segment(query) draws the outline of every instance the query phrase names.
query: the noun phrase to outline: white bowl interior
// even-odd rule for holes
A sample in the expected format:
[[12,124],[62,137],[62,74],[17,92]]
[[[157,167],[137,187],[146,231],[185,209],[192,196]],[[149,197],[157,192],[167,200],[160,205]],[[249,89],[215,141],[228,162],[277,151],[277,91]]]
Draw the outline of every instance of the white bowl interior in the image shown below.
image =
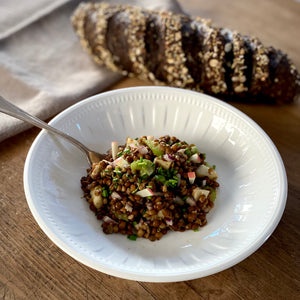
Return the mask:
[[134,138],[143,135],[161,136],[167,134],[197,145],[200,151],[207,153],[207,161],[217,166],[220,186],[215,206],[208,215],[208,224],[199,231],[171,232],[155,243],[141,238],[134,242],[121,235],[105,235],[102,231],[100,222],[95,217],[82,197],[80,178],[85,175],[88,167],[87,160],[81,152],[65,141],[44,131],[37,138],[31,148],[26,161],[24,176],[24,187],[29,206],[38,223],[44,231],[60,248],[79,261],[102,272],[129,279],[149,281],[171,281],[186,280],[206,276],[225,269],[237,263],[255,251],[272,233],[280,219],[285,205],[287,190],[286,175],[282,161],[273,143],[258,125],[238,110],[223,102],[199,93],[166,87],[142,87],[114,91],[94,96],[67,109],[51,121],[52,125],[68,133],[96,151],[105,152],[109,149],[111,141],[125,142],[127,135]]

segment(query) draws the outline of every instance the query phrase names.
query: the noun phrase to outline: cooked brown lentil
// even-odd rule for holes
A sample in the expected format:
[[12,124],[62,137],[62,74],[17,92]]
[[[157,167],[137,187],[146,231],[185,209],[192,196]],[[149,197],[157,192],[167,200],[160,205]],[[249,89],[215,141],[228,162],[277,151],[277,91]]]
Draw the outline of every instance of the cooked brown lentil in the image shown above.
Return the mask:
[[205,160],[205,154],[200,152],[194,144],[189,144],[176,138],[167,135],[156,139],[150,136],[145,136],[134,140],[128,137],[125,146],[119,146],[117,154],[109,150],[106,159],[94,164],[87,172],[87,176],[81,177],[81,185],[85,198],[89,204],[91,209],[102,222],[103,231],[107,234],[118,233],[126,235],[133,240],[137,237],[142,237],[153,241],[158,240],[170,230],[174,231],[197,230],[207,223],[206,215],[214,205],[218,185],[216,171]]

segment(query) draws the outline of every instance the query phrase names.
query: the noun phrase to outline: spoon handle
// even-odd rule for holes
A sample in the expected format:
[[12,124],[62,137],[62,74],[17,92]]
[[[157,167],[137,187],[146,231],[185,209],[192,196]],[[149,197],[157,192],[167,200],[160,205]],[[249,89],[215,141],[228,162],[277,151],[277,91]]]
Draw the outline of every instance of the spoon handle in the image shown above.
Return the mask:
[[42,129],[45,129],[50,132],[57,134],[63,138],[66,139],[74,145],[79,148],[86,153],[91,150],[88,149],[81,143],[75,139],[59,130],[49,125],[43,121],[36,117],[29,114],[5,99],[1,96],[0,97],[0,112],[1,112],[16,118],[29,123]]

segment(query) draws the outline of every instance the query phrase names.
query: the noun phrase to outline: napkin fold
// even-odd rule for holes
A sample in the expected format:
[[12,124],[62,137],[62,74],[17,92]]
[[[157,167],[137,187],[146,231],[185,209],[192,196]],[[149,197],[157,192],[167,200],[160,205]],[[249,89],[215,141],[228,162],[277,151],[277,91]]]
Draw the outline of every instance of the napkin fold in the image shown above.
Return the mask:
[[[122,76],[107,70],[95,64],[87,53],[81,47],[70,23],[70,18],[74,10],[81,1],[75,0],[41,0],[37,1],[15,0],[2,0],[0,8],[0,94],[5,98],[29,113],[34,115],[44,120],[53,116],[69,106],[89,96],[100,92],[122,78]],[[105,1],[114,4],[118,3],[141,6],[149,9],[168,10],[181,13],[180,5],[174,0],[153,0],[149,1],[137,0],[117,1],[107,0]],[[31,125],[0,113],[0,142],[31,127]]]

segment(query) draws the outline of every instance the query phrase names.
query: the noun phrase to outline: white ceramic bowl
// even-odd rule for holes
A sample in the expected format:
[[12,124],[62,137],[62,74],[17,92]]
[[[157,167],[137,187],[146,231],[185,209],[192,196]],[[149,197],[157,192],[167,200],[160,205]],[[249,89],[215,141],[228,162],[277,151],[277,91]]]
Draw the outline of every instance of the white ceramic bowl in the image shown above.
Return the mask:
[[136,137],[143,135],[153,135],[157,137],[167,134],[197,145],[200,151],[207,153],[207,161],[217,166],[220,186],[215,206],[208,215],[208,224],[199,231],[170,232],[159,241],[153,242],[143,239],[131,241],[121,234],[105,235],[102,231],[100,222],[95,217],[82,197],[80,178],[85,175],[88,167],[87,161],[83,154],[72,145],[44,131],[39,134],[29,152],[24,169],[24,185],[28,204],[38,224],[53,242],[72,257],[86,265],[105,273],[124,278],[141,281],[164,282],[187,280],[206,276],[223,270],[236,264],[251,254],[263,244],[276,227],[282,215],[285,205],[287,193],[287,181],[284,166],[276,148],[264,131],[246,115],[224,102],[202,94],[186,90],[163,87],[139,87],[112,91],[96,95],[69,108],[53,119],[50,124],[68,133],[96,151],[105,152],[113,139],[123,144],[127,136]]

